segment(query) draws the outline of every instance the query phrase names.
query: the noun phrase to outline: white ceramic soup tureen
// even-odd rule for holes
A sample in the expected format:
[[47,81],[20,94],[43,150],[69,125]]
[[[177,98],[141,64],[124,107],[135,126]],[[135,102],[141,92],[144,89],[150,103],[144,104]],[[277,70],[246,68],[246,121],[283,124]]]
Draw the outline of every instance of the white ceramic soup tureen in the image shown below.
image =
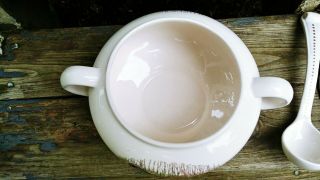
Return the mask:
[[241,40],[229,29],[222,24],[198,13],[180,12],[163,12],[151,14],[138,19],[121,28],[104,46],[98,56],[93,67],[73,66],[66,69],[61,76],[62,87],[73,93],[89,97],[90,108],[94,123],[102,139],[115,154],[150,172],[166,175],[193,175],[206,172],[224,164],[237,154],[245,144],[255,128],[261,109],[270,109],[285,106],[292,100],[293,92],[291,85],[284,79],[273,77],[259,77],[257,66],[250,52]]

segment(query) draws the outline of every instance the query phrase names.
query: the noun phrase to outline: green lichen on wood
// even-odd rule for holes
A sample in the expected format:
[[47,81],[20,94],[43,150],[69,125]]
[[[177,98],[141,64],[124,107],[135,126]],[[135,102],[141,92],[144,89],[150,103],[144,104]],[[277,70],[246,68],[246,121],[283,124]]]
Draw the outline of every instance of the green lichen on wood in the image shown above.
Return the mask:
[[17,28],[15,29],[19,29],[21,28],[21,24],[19,23],[11,16],[1,7],[0,8],[0,29],[12,29],[12,27]]
[[4,41],[4,37],[0,34],[0,55],[4,54],[3,53],[2,48],[2,42]]
[[296,13],[301,14],[305,12],[309,12],[318,11],[320,12],[320,0],[304,0],[299,6],[296,10]]

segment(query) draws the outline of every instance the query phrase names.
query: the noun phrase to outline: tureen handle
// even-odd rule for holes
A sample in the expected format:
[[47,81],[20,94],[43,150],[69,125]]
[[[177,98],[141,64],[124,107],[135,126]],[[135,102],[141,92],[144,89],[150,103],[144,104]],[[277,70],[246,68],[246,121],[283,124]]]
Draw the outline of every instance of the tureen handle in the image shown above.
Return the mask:
[[79,95],[88,96],[88,89],[91,87],[95,87],[98,83],[98,82],[101,72],[99,68],[90,67],[82,66],[73,66],[66,68],[61,75],[60,80],[61,86],[66,90],[72,93]]
[[252,89],[253,87],[253,93],[255,97],[262,98],[262,104],[261,109],[273,109],[283,107],[289,104],[291,101],[293,97],[293,89],[289,82],[284,79],[276,77],[258,77],[253,80]]

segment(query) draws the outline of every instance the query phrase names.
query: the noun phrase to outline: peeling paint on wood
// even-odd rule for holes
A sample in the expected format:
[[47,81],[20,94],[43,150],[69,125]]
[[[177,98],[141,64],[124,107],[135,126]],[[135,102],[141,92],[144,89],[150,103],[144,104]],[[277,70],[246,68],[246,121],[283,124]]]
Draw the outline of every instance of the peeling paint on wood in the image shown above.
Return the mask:
[[34,103],[38,103],[42,101],[41,99],[28,99],[26,100],[12,100],[0,101],[0,113],[7,112],[26,112],[41,111],[42,109],[42,107],[38,107],[34,106]]
[[36,180],[41,178],[39,177],[33,176],[33,174],[29,173],[25,173],[22,175],[24,175],[26,180]]
[[228,20],[228,23],[232,25],[233,26],[240,26],[238,27],[244,26],[253,25],[253,24],[261,22],[261,19],[263,18],[255,17],[247,17],[245,18],[237,18]]
[[53,142],[47,141],[49,142],[42,142],[40,146],[40,150],[43,152],[50,152],[56,149],[57,147],[57,145]]
[[0,69],[0,78],[14,78],[25,77],[26,75],[26,73],[17,71],[7,71],[4,69]]
[[52,140],[36,140],[32,138],[32,134],[24,134],[6,133],[0,133],[0,151],[2,152],[15,150],[19,145],[24,145],[39,144],[39,149],[43,152],[49,152],[55,150],[57,146],[56,145]]
[[24,142],[26,139],[23,135],[17,134],[1,133],[0,136],[0,151],[8,151],[12,149],[18,145],[20,144],[24,144],[27,142]]
[[17,114],[10,114],[8,118],[8,122],[6,123],[11,124],[22,125],[26,125],[27,123],[25,119],[21,117]]

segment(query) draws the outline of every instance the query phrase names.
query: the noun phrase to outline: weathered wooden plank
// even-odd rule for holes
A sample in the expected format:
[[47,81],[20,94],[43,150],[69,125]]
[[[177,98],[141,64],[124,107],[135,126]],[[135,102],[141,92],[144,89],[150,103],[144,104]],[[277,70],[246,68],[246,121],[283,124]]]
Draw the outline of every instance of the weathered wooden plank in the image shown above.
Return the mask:
[[[49,29],[33,31],[23,31],[17,34],[12,35],[7,38],[7,46],[17,43],[20,47],[12,51],[10,57],[15,60],[9,61],[4,59],[0,60],[0,99],[15,99],[40,97],[67,96],[72,96],[60,88],[59,80],[59,76],[66,67],[73,65],[84,65],[91,66],[100,49],[108,39],[121,26],[106,26],[104,27],[76,28],[62,29]],[[303,85],[306,60],[306,49],[304,36],[297,16],[291,15],[287,16],[277,16],[220,20],[242,38],[253,54],[260,69],[261,75],[274,76],[279,76],[287,79],[298,86]],[[13,87],[8,87],[8,82],[12,82],[16,85]],[[299,94],[301,89],[295,89]]]
[[[67,66],[74,65],[81,65],[92,66],[96,56],[103,45],[107,40],[120,26],[108,26],[106,27],[82,28],[58,29],[49,29],[36,31],[32,32],[23,30],[18,34],[7,37],[6,46],[10,47],[14,44],[18,44],[18,49],[13,50],[8,56],[15,60],[0,59],[0,99],[9,99],[24,98],[41,97],[64,96],[70,96],[70,94],[62,90],[60,86],[59,79],[60,74]],[[8,82],[14,83],[14,87],[8,87]]]
[[[61,29],[30,31],[23,31],[8,38],[7,45],[8,50],[12,44],[17,43],[19,47],[0,60],[0,99],[37,98],[51,97],[48,99],[33,99],[0,101],[0,178],[79,177],[112,178],[131,178],[135,177],[148,178],[155,177],[131,166],[114,156],[102,142],[93,125],[88,108],[88,101],[84,98],[76,98],[61,89],[59,83],[59,76],[63,69],[72,65],[86,65],[91,66],[99,50],[105,42],[120,26],[103,27]],[[220,20],[235,31],[243,40],[253,54],[263,76],[279,76],[287,79],[294,85],[295,95],[293,103],[288,107],[262,113],[255,133],[246,146],[232,161],[210,173],[200,176],[200,178],[236,179],[259,178],[285,178],[289,179],[302,178],[310,178],[317,179],[320,174],[306,171],[299,171],[299,175],[294,175],[297,168],[288,161],[282,152],[280,138],[285,127],[295,118],[302,92],[306,63],[306,50],[304,37],[296,16],[275,16],[271,17],[248,18]],[[317,95],[314,106],[313,119],[316,126],[320,128],[320,103]],[[60,96],[65,98],[51,98]],[[14,59],[9,61],[5,58]]]
[[60,96],[64,96],[71,95],[64,91],[61,87],[59,83],[59,77],[61,73],[66,67],[59,65],[41,65],[17,64],[8,64],[3,72],[0,68],[0,75],[2,75],[3,79],[0,79],[0,92],[1,90],[0,98],[7,99],[11,99],[27,97],[46,97],[57,96],[58,93]]
[[[154,176],[127,164],[127,162],[119,159],[105,146],[97,133],[90,116],[87,99],[85,98],[69,98],[57,99],[52,99],[10,100],[3,101],[0,105],[0,177],[16,178],[61,177],[80,177],[131,178],[136,177],[153,178]],[[280,138],[283,130],[293,118],[297,111],[298,104],[294,103],[289,107],[273,111],[266,111],[262,113],[259,123],[253,136],[242,151],[230,162],[214,171],[201,176],[201,177],[225,179],[230,178],[284,178],[288,179],[303,178],[316,178],[320,177],[320,173],[311,172],[300,170],[288,161],[282,152]],[[313,111],[313,117],[320,117],[320,111]],[[315,118],[314,123],[320,127],[320,118]],[[315,109],[319,109],[320,102],[315,100]],[[294,171],[298,170],[299,175],[295,175]]]

